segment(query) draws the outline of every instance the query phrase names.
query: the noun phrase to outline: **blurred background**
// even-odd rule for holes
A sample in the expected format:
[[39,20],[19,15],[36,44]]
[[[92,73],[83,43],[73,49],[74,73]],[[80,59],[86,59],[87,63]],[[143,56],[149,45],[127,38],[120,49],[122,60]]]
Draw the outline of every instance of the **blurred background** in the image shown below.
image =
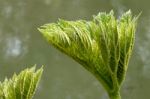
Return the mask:
[[95,15],[99,12],[104,11],[109,12],[112,8],[115,12],[118,18],[121,14],[129,9],[131,9],[134,15],[138,15],[142,10],[142,14],[138,22],[138,26],[136,34],[136,40],[134,48],[133,54],[130,61],[126,79],[122,87],[121,91],[122,99],[150,99],[150,52],[149,54],[150,48],[150,5],[149,7],[150,1],[148,0],[0,0],[0,80],[3,81],[5,77],[11,77],[14,72],[18,73],[22,70],[35,64],[39,67],[44,64],[44,73],[36,93],[34,99],[108,99],[107,95],[100,83],[96,80],[92,74],[87,71],[81,66],[76,62],[67,56],[61,53],[57,50],[48,44],[37,29],[37,28],[46,23],[55,22],[60,18],[68,20],[76,20],[81,19],[90,20],[94,14]]

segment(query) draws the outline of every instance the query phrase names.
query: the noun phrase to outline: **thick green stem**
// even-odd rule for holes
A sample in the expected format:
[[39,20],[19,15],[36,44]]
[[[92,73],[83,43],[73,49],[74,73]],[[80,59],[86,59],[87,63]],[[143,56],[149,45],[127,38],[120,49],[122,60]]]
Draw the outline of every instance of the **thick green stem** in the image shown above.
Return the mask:
[[110,93],[109,95],[110,99],[121,99],[120,93],[118,92],[113,92],[115,93]]

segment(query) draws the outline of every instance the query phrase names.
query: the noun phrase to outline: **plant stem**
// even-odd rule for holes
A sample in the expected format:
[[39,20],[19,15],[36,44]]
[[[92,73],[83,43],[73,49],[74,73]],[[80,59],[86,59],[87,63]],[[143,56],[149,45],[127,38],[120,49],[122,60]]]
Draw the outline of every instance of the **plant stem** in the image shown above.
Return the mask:
[[109,94],[110,99],[121,99],[120,93],[118,92],[114,92]]

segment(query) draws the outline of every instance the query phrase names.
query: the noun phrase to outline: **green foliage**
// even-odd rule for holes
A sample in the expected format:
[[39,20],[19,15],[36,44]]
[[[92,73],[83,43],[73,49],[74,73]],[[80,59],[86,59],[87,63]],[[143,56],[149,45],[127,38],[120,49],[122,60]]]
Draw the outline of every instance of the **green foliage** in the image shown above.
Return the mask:
[[50,43],[55,47],[64,53],[71,57],[79,63],[85,68],[93,74],[102,84],[107,91],[111,99],[120,99],[120,93],[119,93],[121,85],[125,77],[129,61],[133,47],[134,42],[134,38],[136,26],[137,18],[139,17],[133,17],[131,11],[128,11],[122,15],[118,20],[114,16],[114,12],[112,11],[108,14],[104,12],[97,14],[99,15],[92,17],[94,18],[90,21],[83,20],[71,21],[60,20],[56,23],[53,23],[47,24],[41,27],[39,30],[44,36],[48,41]]
[[35,66],[29,69],[26,69],[23,71],[18,75],[14,74],[12,78],[11,79],[7,79],[7,78],[3,81],[5,82],[0,82],[0,99],[32,99],[32,98],[34,94],[38,83],[41,77],[43,70],[43,68],[38,69],[40,70],[35,71],[36,67]]

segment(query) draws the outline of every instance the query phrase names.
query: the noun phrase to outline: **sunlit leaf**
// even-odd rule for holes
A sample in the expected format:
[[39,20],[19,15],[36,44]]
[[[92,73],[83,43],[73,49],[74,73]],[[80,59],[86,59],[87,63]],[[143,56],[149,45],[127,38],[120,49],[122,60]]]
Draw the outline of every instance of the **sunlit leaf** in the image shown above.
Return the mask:
[[90,21],[83,20],[71,21],[60,20],[56,23],[53,23],[47,24],[39,28],[39,30],[44,36],[48,41],[48,42],[61,51],[71,57],[79,63],[94,75],[102,84],[112,99],[113,95],[119,97],[119,98],[115,98],[113,99],[118,99],[120,98],[119,94],[119,91],[122,83],[125,77],[129,61],[133,47],[134,42],[134,38],[137,20],[137,17],[133,17],[131,11],[128,11],[122,15],[119,19],[116,19],[112,10],[110,13],[101,12]]
[[26,69],[19,74],[17,76],[15,73],[11,79],[7,79],[7,78],[3,81],[5,82],[0,82],[0,99],[32,99],[33,96],[35,92],[35,90],[37,87],[37,85],[41,77],[43,70],[43,68],[38,69],[40,70],[35,71],[35,65],[34,67]]

